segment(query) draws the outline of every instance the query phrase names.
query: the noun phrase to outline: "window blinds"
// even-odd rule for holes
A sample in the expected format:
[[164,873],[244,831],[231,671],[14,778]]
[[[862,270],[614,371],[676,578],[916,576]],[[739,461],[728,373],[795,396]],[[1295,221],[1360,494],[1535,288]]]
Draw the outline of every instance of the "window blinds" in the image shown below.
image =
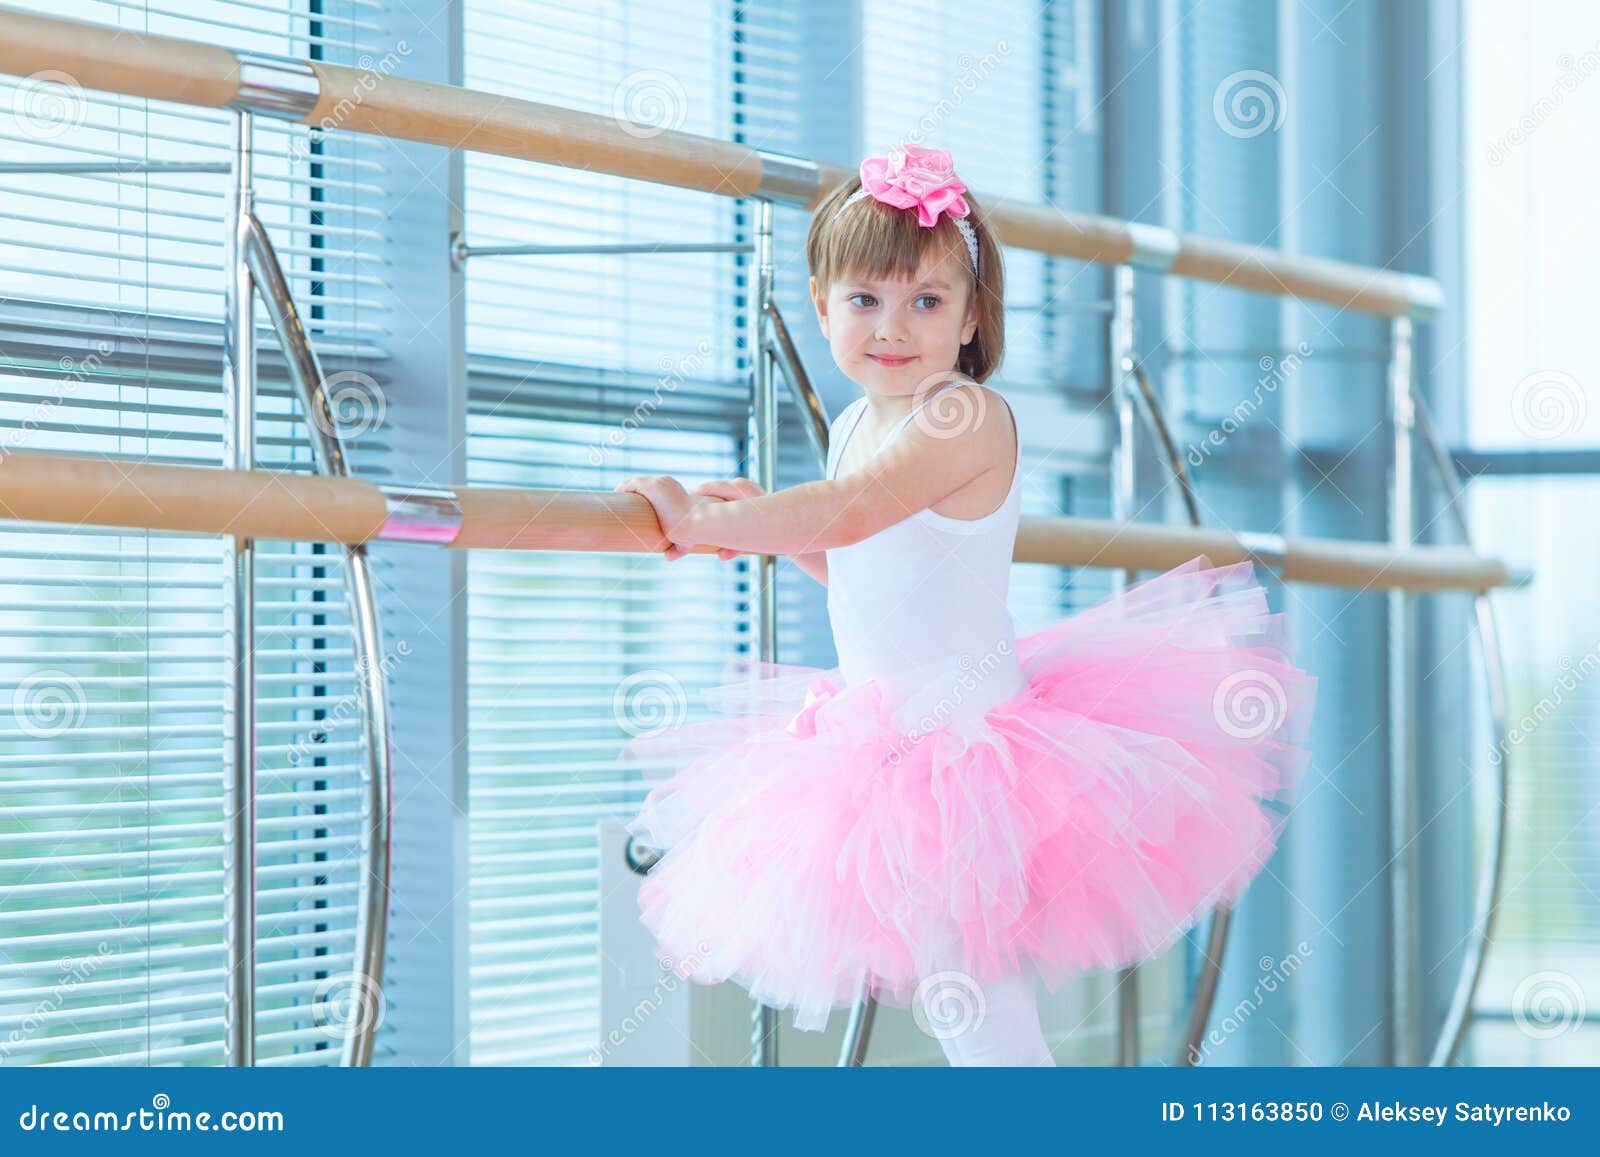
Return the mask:
[[[636,772],[618,774],[619,691],[651,679],[685,712],[700,713],[694,693],[719,679],[725,662],[748,649],[749,563],[693,559],[671,565],[634,556],[506,553],[468,559],[471,848],[471,1056],[479,1064],[583,1064],[599,1038],[597,820],[634,813],[643,794]],[[699,254],[474,258],[468,266],[469,476],[477,484],[609,490],[632,473],[672,473],[688,484],[744,473],[749,354],[744,336],[747,255]],[[745,4],[625,4],[600,12],[566,3],[467,3],[466,83],[474,87],[795,152],[796,15],[772,12],[751,20]],[[473,245],[749,241],[750,214],[734,200],[470,154],[466,159],[466,229]],[[822,588],[787,562],[780,564],[779,656],[790,662],[833,662],[815,649]],[[785,485],[819,475],[788,399],[781,406],[780,478]],[[566,62],[554,68],[526,68],[532,54]]]
[[[207,539],[5,524],[0,527],[0,686],[13,709],[0,717],[0,1064],[217,1064],[223,1059],[222,711],[226,669],[220,543]],[[143,173],[0,173],[0,431],[3,449],[105,454],[220,466],[224,173]],[[328,1010],[346,995],[359,871],[362,748],[339,556],[309,545],[258,545],[259,794],[257,1060],[264,1065],[337,1063],[342,1026]],[[351,136],[314,141],[304,129],[256,120],[257,203],[327,369],[363,363],[377,379],[386,336],[384,140]],[[0,100],[24,112],[0,130],[6,162],[229,161],[232,135],[228,114],[96,94],[48,71],[31,78],[0,78]],[[86,2],[31,6],[70,17],[286,55],[350,63],[389,51],[381,2],[252,4],[191,0],[181,5]],[[272,337],[262,332],[258,456],[264,468],[309,469],[310,456]],[[382,448],[382,430],[372,430],[354,457]]]

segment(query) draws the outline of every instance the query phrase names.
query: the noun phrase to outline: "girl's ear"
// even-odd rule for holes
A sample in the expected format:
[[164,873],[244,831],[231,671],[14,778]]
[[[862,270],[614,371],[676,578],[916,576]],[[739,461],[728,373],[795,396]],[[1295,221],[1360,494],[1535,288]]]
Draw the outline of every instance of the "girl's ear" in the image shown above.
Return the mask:
[[969,305],[962,331],[961,345],[965,345],[972,341],[976,331],[977,325],[976,317],[977,313],[975,294],[974,299]]
[[809,278],[809,290],[816,310],[819,326],[823,337],[828,338],[828,326],[826,298],[819,295],[816,277],[814,275]]

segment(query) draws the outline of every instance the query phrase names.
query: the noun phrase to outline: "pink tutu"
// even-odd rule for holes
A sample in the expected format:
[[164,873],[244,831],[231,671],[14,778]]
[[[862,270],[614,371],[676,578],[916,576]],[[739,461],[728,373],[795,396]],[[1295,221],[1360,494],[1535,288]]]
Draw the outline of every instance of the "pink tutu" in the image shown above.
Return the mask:
[[793,1009],[796,1029],[813,1030],[869,992],[883,1003],[907,1008],[919,981],[937,969],[961,969],[978,984],[1031,962],[1052,992],[1074,973],[1127,966],[1162,950],[1220,902],[1234,903],[1272,854],[1303,769],[1317,680],[1288,661],[1282,641],[1283,615],[1270,613],[1249,561],[1217,568],[1202,556],[1016,641],[1025,688],[982,714],[981,722],[899,730],[875,681],[844,687],[838,670],[736,660],[706,698],[723,713],[632,739],[619,758],[666,767],[628,828],[641,842],[665,852],[639,887],[642,918],[678,975],[707,985],[733,978],[765,1005]]

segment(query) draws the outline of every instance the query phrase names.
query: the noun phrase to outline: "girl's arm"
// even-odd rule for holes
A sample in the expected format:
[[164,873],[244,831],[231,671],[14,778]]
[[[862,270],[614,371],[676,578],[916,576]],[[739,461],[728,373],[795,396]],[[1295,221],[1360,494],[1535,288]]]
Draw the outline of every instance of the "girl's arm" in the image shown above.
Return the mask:
[[[859,542],[946,498],[987,470],[1010,460],[1014,441],[1006,406],[979,396],[968,399],[968,412],[979,416],[972,424],[959,430],[928,429],[914,420],[892,444],[853,475],[799,484],[778,492],[692,506],[664,532],[679,546],[713,545],[748,552],[800,556]],[[970,382],[950,390],[987,390]]]
[[[731,501],[758,496],[766,493],[747,477],[707,481],[696,487],[695,494]],[[826,588],[828,584],[828,567],[826,555],[822,550],[791,556],[791,560],[802,570]],[[735,557],[734,552],[719,550],[719,557],[726,559]]]
[[794,564],[826,588],[828,584],[828,565],[826,555],[823,551],[815,551],[789,556]]

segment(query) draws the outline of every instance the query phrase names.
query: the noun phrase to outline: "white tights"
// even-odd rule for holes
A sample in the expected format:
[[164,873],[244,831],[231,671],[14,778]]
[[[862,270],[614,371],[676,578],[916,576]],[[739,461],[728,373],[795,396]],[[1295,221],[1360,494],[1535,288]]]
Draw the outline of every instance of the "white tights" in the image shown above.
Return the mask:
[[963,974],[954,971],[937,974],[945,980],[924,983],[921,995],[926,1030],[937,1037],[951,1067],[1001,1066],[1056,1067],[1041,1030],[1037,1006],[1036,977],[1033,969],[1026,967],[1021,972],[977,985]]

